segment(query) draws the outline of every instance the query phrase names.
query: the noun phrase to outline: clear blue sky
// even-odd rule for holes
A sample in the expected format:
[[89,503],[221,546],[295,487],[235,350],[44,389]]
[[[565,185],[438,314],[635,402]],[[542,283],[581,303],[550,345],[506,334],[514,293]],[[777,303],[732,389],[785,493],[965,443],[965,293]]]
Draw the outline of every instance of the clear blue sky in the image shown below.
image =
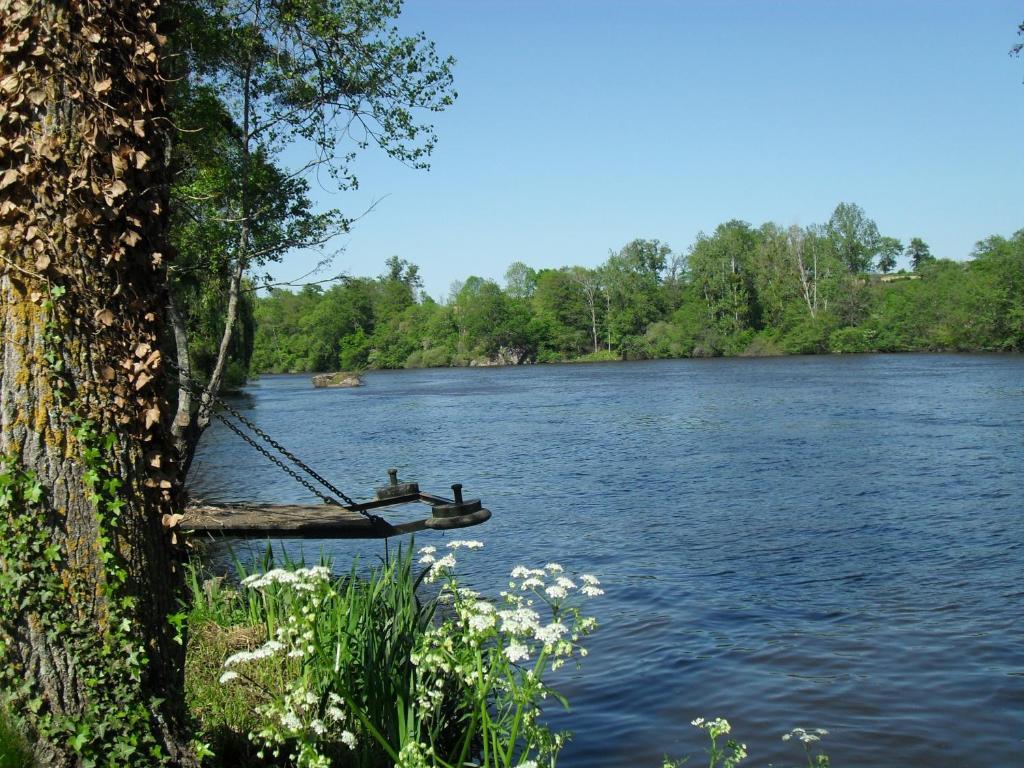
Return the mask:
[[[336,244],[345,248],[330,269],[356,275],[378,275],[387,256],[398,255],[419,265],[428,294],[443,300],[452,281],[474,274],[502,282],[506,266],[518,259],[536,268],[597,264],[634,237],[657,238],[684,252],[698,234],[732,218],[785,225],[824,222],[840,200],[860,204],[886,235],[924,238],[938,257],[966,259],[978,238],[1024,229],[1024,60],[1008,56],[1024,13],[1020,0],[503,0],[408,0],[399,27],[428,34],[442,53],[456,56],[457,103],[435,121],[441,139],[429,172],[413,171],[369,152],[357,163],[360,190],[338,196],[319,195],[324,203],[355,214],[380,197],[379,206]],[[298,253],[272,271],[280,279],[296,278],[316,260]]]

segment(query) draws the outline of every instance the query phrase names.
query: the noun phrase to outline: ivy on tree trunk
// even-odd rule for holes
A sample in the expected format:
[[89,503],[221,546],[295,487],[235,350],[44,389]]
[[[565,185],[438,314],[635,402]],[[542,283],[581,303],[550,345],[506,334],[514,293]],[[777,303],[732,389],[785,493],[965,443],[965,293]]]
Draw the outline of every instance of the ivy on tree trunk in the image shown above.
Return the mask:
[[168,130],[160,72],[159,0],[101,2],[38,0],[0,0],[0,331],[4,339],[0,375],[0,682],[17,711],[25,713],[40,766],[193,764],[183,731],[183,647],[168,619],[176,608],[180,578],[173,550],[173,527],[181,501],[164,397],[163,362],[158,347],[166,305],[167,213],[166,153]]

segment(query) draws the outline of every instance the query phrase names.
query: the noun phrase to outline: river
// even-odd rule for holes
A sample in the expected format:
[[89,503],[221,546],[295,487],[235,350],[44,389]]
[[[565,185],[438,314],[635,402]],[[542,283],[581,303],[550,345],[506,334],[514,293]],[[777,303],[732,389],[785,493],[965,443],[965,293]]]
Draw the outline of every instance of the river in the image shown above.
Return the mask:
[[[802,749],[779,738],[794,726],[827,728],[824,746],[836,766],[948,767],[1024,765],[1024,365],[1022,357],[950,355],[865,355],[371,372],[360,389],[314,390],[307,376],[266,376],[233,402],[260,426],[355,498],[369,498],[393,465],[425,490],[444,493],[456,480],[495,513],[490,522],[456,535],[485,541],[485,550],[463,555],[460,570],[476,588],[495,594],[515,564],[561,563],[570,571],[597,573],[607,593],[588,605],[600,623],[581,671],[565,667],[557,679],[573,710],[551,715],[556,725],[576,732],[558,764],[564,768],[660,765],[665,754],[700,764],[705,742],[689,721],[698,716],[726,716],[751,752],[750,765],[802,763]],[[313,502],[305,490],[217,424],[204,436],[192,488],[209,499]],[[303,543],[308,559],[325,552],[343,569],[355,554],[369,560],[384,552],[381,541]],[[422,533],[416,544],[444,544],[442,533]]]

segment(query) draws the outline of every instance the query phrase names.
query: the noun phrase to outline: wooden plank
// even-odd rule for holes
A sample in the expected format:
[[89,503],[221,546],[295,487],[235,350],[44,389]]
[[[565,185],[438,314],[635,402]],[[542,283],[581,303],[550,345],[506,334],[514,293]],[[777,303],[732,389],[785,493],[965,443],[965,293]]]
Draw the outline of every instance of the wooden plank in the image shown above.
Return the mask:
[[442,530],[466,527],[485,522],[492,514],[485,509],[453,518],[429,518],[394,525],[379,516],[367,517],[355,511],[327,505],[279,505],[230,502],[221,504],[193,503],[186,508],[180,527],[184,531],[247,538],[347,538],[368,539],[385,538],[429,529]]

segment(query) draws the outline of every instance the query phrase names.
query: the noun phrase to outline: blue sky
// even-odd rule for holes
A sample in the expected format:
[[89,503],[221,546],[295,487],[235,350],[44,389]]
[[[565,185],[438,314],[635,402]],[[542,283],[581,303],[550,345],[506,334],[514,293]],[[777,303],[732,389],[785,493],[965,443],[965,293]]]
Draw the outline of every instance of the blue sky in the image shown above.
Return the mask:
[[[1024,60],[1008,57],[1024,7],[1018,0],[617,0],[408,0],[399,27],[428,34],[442,53],[456,56],[457,103],[434,120],[441,138],[429,172],[414,171],[368,152],[357,162],[360,190],[338,196],[315,192],[321,203],[355,214],[380,198],[377,207],[334,245],[345,248],[321,277],[341,271],[354,275],[378,275],[386,258],[395,254],[419,265],[428,294],[443,299],[452,281],[474,274],[501,282],[507,265],[518,259],[536,268],[578,264],[593,266],[635,237],[656,238],[684,252],[698,234],[732,218],[803,225],[826,221],[838,201],[859,203],[884,235],[925,238],[936,256],[964,259],[979,238],[1024,229]],[[316,262],[309,254],[295,254],[272,271],[280,279],[294,279]]]

